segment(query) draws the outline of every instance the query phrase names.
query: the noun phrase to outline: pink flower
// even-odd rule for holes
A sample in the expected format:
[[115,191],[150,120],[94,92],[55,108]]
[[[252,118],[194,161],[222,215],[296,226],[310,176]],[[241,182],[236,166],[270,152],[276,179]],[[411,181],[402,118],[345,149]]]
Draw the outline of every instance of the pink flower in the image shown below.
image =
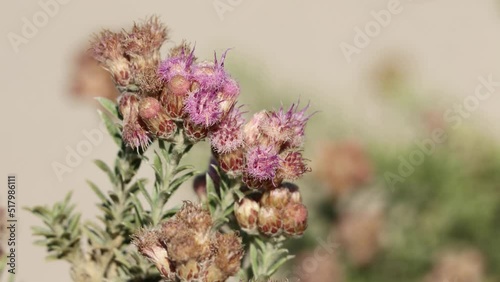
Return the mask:
[[216,93],[209,91],[200,90],[190,95],[187,99],[185,106],[185,110],[188,114],[191,120],[194,124],[209,127],[219,122],[222,117],[223,112],[221,111],[218,99]]
[[275,150],[272,146],[265,147],[260,145],[259,147],[255,147],[248,150],[246,158],[247,162],[246,165],[246,170],[249,176],[261,181],[266,180],[271,180],[275,177],[277,169],[279,166],[280,161],[278,155]]
[[302,145],[303,141],[305,126],[310,116],[306,116],[305,113],[309,106],[309,105],[297,112],[298,107],[298,103],[292,105],[288,111],[284,111],[283,106],[277,111],[275,111],[268,113],[267,120],[262,123],[261,129],[263,134],[267,136],[278,145],[282,145],[287,143],[287,147],[297,148]]
[[212,147],[219,153],[227,153],[232,151],[243,145],[243,138],[242,127],[244,120],[241,115],[239,108],[233,108],[229,114],[209,133],[209,138],[211,142]]
[[191,79],[191,67],[193,63],[194,59],[194,49],[187,55],[183,49],[180,55],[168,58],[161,63],[158,71],[161,78],[165,81],[170,81],[174,77],[178,75],[186,79]]
[[203,90],[211,90],[216,91],[220,90],[223,86],[224,82],[229,78],[229,76],[224,69],[224,62],[227,52],[226,50],[221,57],[220,63],[218,63],[216,54],[214,54],[215,58],[213,63],[211,62],[203,62],[192,67],[193,80],[199,84],[199,88]]

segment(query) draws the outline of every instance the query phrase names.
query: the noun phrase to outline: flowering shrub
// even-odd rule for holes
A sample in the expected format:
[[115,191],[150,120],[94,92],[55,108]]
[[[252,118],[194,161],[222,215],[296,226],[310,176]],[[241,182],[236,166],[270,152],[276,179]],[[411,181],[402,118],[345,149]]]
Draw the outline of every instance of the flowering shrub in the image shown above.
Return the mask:
[[[272,111],[261,111],[245,122],[241,106],[236,102],[240,92],[239,84],[225,71],[224,64],[228,51],[211,61],[199,61],[194,54],[194,47],[185,42],[170,49],[168,57],[161,61],[160,48],[168,37],[168,30],[155,16],[125,31],[115,32],[106,29],[94,37],[89,51],[112,76],[120,93],[117,103],[104,99],[99,100],[108,113],[100,113],[113,139],[120,149],[113,169],[101,161],[95,162],[110,178],[113,189],[105,193],[89,180],[90,186],[100,199],[101,223],[89,222],[81,223],[79,214],[75,213],[69,197],[52,207],[36,207],[30,210],[42,218],[47,227],[34,229],[35,234],[39,235],[53,258],[66,260],[72,264],[71,272],[74,281],[222,281],[232,276],[238,276],[245,281],[269,279],[291,257],[281,243],[288,238],[301,236],[307,227],[307,209],[302,203],[298,187],[285,181],[297,179],[310,170],[301,152],[304,139],[304,130],[309,117],[306,113],[308,107],[301,109],[297,105]],[[210,142],[213,155],[212,165],[205,177],[194,183],[202,202],[186,201],[180,210],[165,210],[165,206],[173,193],[186,181],[197,173],[189,166],[179,166],[180,161],[193,145],[205,139]],[[135,175],[143,161],[149,161],[145,153],[156,141],[158,145],[151,162],[156,177],[152,187],[146,187],[146,179],[136,179]]]

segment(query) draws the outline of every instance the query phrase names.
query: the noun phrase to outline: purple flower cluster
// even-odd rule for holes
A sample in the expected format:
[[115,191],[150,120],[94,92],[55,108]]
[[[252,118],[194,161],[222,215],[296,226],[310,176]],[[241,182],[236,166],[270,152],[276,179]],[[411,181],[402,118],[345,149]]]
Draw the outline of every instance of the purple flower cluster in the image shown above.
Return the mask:
[[234,107],[240,90],[237,82],[231,78],[224,68],[224,63],[227,51],[219,58],[215,55],[214,61],[198,62],[190,45],[184,42],[170,50],[169,56],[164,60],[160,60],[159,49],[167,38],[167,30],[155,16],[140,24],[135,24],[130,31],[114,32],[106,30],[97,35],[93,41],[90,51],[112,74],[118,89],[122,92],[118,103],[123,119],[123,140],[130,147],[144,149],[156,138],[174,141],[176,136],[182,134],[188,142],[194,143],[203,139],[209,135],[221,148],[221,152],[229,151],[239,146],[243,137],[227,137],[227,130],[242,126],[240,111]]
[[95,56],[111,71],[122,94],[119,100],[120,112],[123,118],[123,138],[125,143],[133,148],[146,148],[155,137],[173,142],[195,142],[208,138],[221,168],[231,177],[241,177],[249,188],[265,190],[277,187],[285,180],[295,180],[309,170],[301,153],[304,136],[304,130],[309,117],[306,113],[308,106],[302,109],[298,109],[298,104],[293,104],[287,111],[283,107],[273,111],[262,111],[256,114],[246,123],[242,116],[241,108],[236,105],[240,90],[238,83],[229,75],[224,66],[228,50],[219,57],[215,54],[213,61],[198,61],[191,46],[184,42],[170,50],[169,56],[162,61],[159,58],[159,49],[167,37],[167,30],[155,17],[142,24],[135,24],[131,31],[116,33],[106,30],[96,37],[91,48]]

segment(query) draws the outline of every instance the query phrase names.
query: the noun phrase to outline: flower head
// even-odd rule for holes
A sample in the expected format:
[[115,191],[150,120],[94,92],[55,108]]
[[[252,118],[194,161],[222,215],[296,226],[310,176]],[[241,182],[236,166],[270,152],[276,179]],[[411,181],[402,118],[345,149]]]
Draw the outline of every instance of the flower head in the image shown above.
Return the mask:
[[212,130],[210,131],[209,136],[210,141],[212,146],[216,152],[221,153],[227,153],[235,150],[239,147],[243,145],[243,136],[242,127],[244,120],[239,109],[240,108],[233,108],[229,114]]
[[163,277],[167,278],[173,278],[174,274],[171,268],[173,267],[170,263],[167,250],[162,245],[159,239],[158,234],[156,230],[147,230],[143,229],[133,236],[132,244],[135,245],[140,253],[149,260],[156,265],[157,268]]
[[278,111],[273,111],[268,113],[266,121],[261,124],[261,132],[272,140],[272,142],[279,146],[287,143],[289,147],[300,147],[303,141],[304,131],[306,123],[309,117],[305,116],[305,112],[308,108],[308,106],[297,112],[298,105],[292,104],[289,110],[285,111],[282,106]]
[[160,47],[164,43],[167,38],[167,29],[165,25],[159,21],[158,17],[153,16],[141,23],[135,23],[131,31],[127,33],[124,43],[127,55],[134,57],[141,56],[149,56],[155,52],[159,52]]
[[274,148],[270,146],[267,147],[263,146],[255,147],[249,149],[246,156],[246,171],[248,175],[256,179],[261,181],[266,180],[272,180],[275,176],[280,162],[279,157]]
[[259,144],[263,143],[261,139],[262,135],[261,128],[267,119],[268,112],[264,110],[253,115],[249,122],[243,127],[245,145],[250,146],[255,146]]
[[158,72],[163,80],[168,82],[168,81],[172,80],[175,76],[179,76],[185,79],[191,79],[191,67],[194,61],[194,49],[190,52],[184,48],[176,55],[169,57],[161,63]]
[[279,178],[283,179],[294,180],[298,179],[305,173],[311,170],[306,164],[304,159],[301,153],[297,151],[290,151],[283,153],[283,156],[280,160],[280,165],[278,171]]
[[206,90],[217,91],[221,89],[228,78],[229,80],[229,76],[224,68],[224,63],[227,52],[227,49],[221,57],[220,63],[218,62],[216,53],[215,56],[214,62],[203,62],[193,66],[192,71],[192,77],[194,81],[196,81],[199,89]]
[[195,124],[200,125],[205,127],[209,127],[219,122],[222,117],[222,113],[216,93],[209,91],[204,91],[200,90],[192,94],[188,97],[186,101],[185,110],[188,114],[191,120]]

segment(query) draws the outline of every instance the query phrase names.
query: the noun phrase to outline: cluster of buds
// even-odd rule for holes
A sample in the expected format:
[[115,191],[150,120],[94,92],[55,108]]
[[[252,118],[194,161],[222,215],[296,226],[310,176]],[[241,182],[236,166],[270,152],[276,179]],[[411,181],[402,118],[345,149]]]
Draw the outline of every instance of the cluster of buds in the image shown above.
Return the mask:
[[[123,120],[123,140],[129,147],[144,149],[156,138],[172,141],[177,140],[174,136],[181,135],[185,143],[194,143],[204,139],[211,132],[219,130],[227,123],[239,114],[239,110],[235,105],[240,91],[238,83],[224,70],[224,63],[227,51],[218,59],[216,54],[213,62],[197,62],[193,49],[185,42],[171,49],[167,58],[161,62],[159,49],[167,37],[167,29],[154,17],[141,24],[135,24],[131,31],[113,32],[106,30],[97,35],[92,44],[91,50],[95,58],[103,64],[106,69],[110,71],[121,94],[119,98],[119,107]],[[213,133],[215,141],[218,133]],[[237,140],[232,141],[236,147]]]
[[250,234],[262,234],[266,236],[273,237],[283,235],[290,237],[297,237],[302,235],[307,227],[307,219],[308,213],[307,209],[302,203],[301,195],[298,190],[297,186],[285,183],[281,187],[268,191],[264,192],[258,201],[250,197],[243,198],[240,202],[235,204],[235,216],[240,227],[246,232]]
[[241,238],[235,234],[223,234],[212,230],[212,220],[209,212],[187,201],[179,212],[172,218],[164,222],[161,226],[148,230],[142,230],[135,235],[133,243],[142,255],[155,264],[161,275],[168,281],[179,279],[183,281],[198,281],[209,282],[224,281],[231,276],[235,275],[239,270],[243,253]]

